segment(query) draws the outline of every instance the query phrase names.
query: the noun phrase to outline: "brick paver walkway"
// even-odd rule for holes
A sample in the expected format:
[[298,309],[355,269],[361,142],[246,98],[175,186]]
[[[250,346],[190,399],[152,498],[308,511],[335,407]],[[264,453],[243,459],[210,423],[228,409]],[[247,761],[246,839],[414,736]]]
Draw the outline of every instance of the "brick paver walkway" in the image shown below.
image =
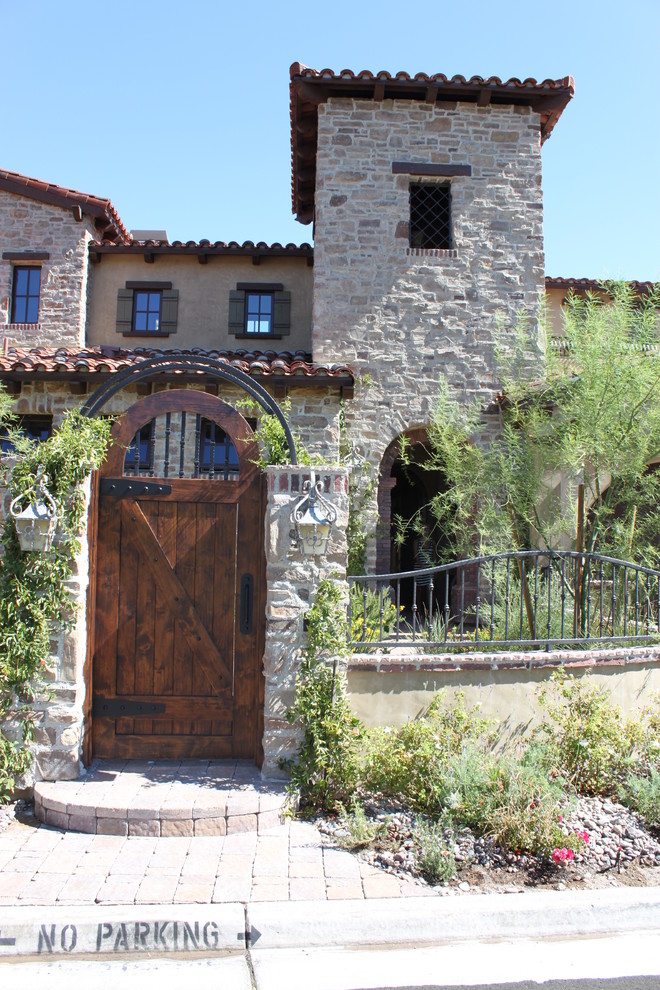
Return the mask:
[[103,904],[162,904],[239,902],[278,900],[354,899],[433,895],[431,890],[375,869],[344,850],[334,848],[313,824],[294,820],[253,831],[217,836],[122,836],[67,832],[28,816],[0,833],[0,905]]

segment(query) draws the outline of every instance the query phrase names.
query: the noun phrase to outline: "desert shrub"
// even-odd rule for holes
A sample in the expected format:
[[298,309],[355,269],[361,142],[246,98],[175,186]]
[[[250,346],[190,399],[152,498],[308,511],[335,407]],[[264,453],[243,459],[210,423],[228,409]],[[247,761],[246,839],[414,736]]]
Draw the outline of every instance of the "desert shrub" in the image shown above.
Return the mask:
[[355,851],[368,847],[384,832],[386,825],[382,822],[373,821],[369,819],[358,799],[354,796],[351,800],[350,810],[345,809],[343,805],[338,805],[338,811],[347,834],[334,837],[340,847]]
[[562,777],[580,793],[587,795],[600,795],[612,793],[639,751],[643,740],[641,724],[638,719],[626,719],[618,706],[613,704],[607,691],[589,681],[588,677],[578,679],[559,670],[552,677],[549,684],[542,687],[538,693],[539,702],[548,716],[535,735],[535,739],[545,752],[545,764],[551,776]]
[[408,722],[399,728],[379,728],[371,730],[366,738],[362,774],[363,784],[367,789],[406,800],[414,808],[424,812],[433,813],[442,807],[446,790],[446,769],[449,758],[459,752],[468,741],[490,737],[492,723],[480,715],[478,707],[466,708],[463,693],[459,694],[451,707],[446,704],[441,691],[433,700],[423,717]]
[[456,876],[456,864],[454,850],[454,835],[451,829],[447,830],[439,823],[419,819],[416,824],[414,834],[416,845],[416,865],[421,875],[430,883],[434,884],[447,883]]
[[641,776],[632,772],[627,775],[622,783],[618,786],[617,795],[620,801],[632,810],[638,813],[647,826],[660,827],[660,774],[655,768],[651,768],[648,776]]

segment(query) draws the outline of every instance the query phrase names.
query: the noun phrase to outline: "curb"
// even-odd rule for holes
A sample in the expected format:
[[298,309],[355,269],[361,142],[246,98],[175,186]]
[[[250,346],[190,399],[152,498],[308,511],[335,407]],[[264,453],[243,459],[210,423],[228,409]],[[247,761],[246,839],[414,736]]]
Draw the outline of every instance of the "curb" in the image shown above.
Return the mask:
[[660,887],[589,891],[501,893],[456,899],[372,899],[365,901],[250,903],[247,908],[248,930],[252,933],[251,951],[300,947],[343,947],[347,948],[437,946],[464,940],[581,937],[620,933],[660,931]]
[[235,955],[248,949],[254,954],[275,949],[312,948],[367,949],[373,947],[406,948],[450,945],[459,941],[570,938],[630,933],[660,932],[660,887],[611,890],[493,894],[461,899],[379,899],[356,901],[253,902],[249,904],[197,905],[30,906],[0,909],[0,960],[13,957],[51,959],[79,956],[117,960],[129,956],[155,957],[173,954],[202,957]]
[[241,904],[168,906],[151,905],[38,906],[0,908],[0,961],[9,957],[37,957],[41,959],[71,958],[77,956],[118,959],[138,955],[150,957],[171,954],[218,956],[244,952],[246,947],[245,907]]

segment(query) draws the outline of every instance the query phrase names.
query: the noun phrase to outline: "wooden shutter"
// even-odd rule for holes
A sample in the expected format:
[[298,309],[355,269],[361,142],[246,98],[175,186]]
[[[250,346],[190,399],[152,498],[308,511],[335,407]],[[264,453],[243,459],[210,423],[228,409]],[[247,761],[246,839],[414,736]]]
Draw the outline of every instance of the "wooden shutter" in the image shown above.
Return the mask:
[[179,294],[178,290],[166,290],[162,291],[160,333],[175,333],[177,329],[178,309],[178,300]]
[[277,291],[274,293],[273,314],[273,333],[285,335],[290,333],[290,323],[291,293],[288,291]]
[[118,289],[117,307],[116,332],[124,334],[130,334],[133,329],[133,303],[134,291],[131,289]]
[[240,290],[231,290],[229,298],[229,315],[228,332],[233,335],[243,335],[245,332],[245,292]]

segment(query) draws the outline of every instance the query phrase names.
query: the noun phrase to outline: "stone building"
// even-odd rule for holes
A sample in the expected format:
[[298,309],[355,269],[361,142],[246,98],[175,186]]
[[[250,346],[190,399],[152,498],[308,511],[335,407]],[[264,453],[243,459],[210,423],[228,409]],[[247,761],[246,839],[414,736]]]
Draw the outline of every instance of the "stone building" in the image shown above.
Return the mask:
[[[406,435],[419,450],[442,378],[463,402],[481,401],[486,412],[499,386],[493,348],[495,327],[527,316],[529,374],[538,374],[544,358],[536,311],[545,288],[541,149],[573,94],[572,78],[538,81],[314,71],[296,63],[291,68],[292,209],[303,224],[314,223],[314,245],[168,241],[164,231],[127,231],[110,201],[0,170],[0,375],[29,434],[41,438],[57,427],[66,410],[87,402],[104,388],[95,411],[118,416],[117,445],[99,479],[92,479],[89,524],[74,588],[82,605],[77,631],[55,642],[49,668],[54,698],[46,705],[36,747],[36,775],[49,779],[74,776],[91,756],[243,756],[273,772],[295,741],[284,714],[294,694],[296,653],[302,640],[302,615],[321,576],[346,571],[347,470],[339,464],[340,425],[379,481],[371,516],[380,518],[379,539],[369,543],[368,566],[384,571],[408,561],[389,546],[392,507],[410,506],[416,497],[398,468],[398,443]],[[316,475],[339,512],[328,557],[305,564],[291,538],[290,511],[311,471],[295,466],[258,472],[251,461],[255,409],[239,403],[253,391],[285,412],[290,427],[310,453],[323,461]],[[139,497],[121,499],[112,485],[129,477],[142,486]],[[197,672],[193,638],[202,643],[205,671]],[[208,690],[209,670],[221,680],[221,690]],[[150,477],[166,484],[155,494]]]

